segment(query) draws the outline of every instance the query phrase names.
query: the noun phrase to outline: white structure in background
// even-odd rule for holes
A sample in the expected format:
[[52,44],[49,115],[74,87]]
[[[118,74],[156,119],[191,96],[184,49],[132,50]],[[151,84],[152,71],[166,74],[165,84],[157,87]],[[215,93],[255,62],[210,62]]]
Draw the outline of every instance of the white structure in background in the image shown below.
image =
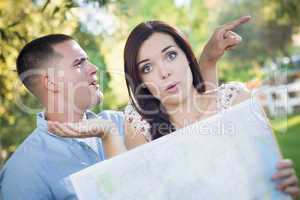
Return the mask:
[[282,116],[286,116],[287,114],[291,114],[296,111],[300,111],[300,54],[295,54],[290,57],[278,58],[275,62],[273,61],[264,66],[262,70],[267,76],[261,85],[261,86],[255,89],[256,96],[258,96],[261,102],[266,109],[269,115],[273,117]]
[[282,116],[288,114],[294,113],[297,107],[299,108],[300,106],[300,80],[287,84],[277,85],[264,85],[254,90],[254,94],[259,98],[262,104],[267,110],[270,115],[274,117],[278,116]]

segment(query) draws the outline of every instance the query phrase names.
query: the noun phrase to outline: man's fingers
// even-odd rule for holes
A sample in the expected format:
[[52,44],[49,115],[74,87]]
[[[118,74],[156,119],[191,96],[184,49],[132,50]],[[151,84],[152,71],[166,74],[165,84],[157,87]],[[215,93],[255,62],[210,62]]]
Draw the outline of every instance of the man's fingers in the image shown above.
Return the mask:
[[226,31],[224,32],[232,30],[236,28],[245,23],[249,22],[251,18],[251,16],[243,16],[238,19],[224,25],[223,28]]
[[111,132],[110,129],[110,123],[108,120],[96,119],[91,119],[93,120],[88,120],[78,123],[72,123],[68,124],[68,127],[72,130],[79,133],[80,135],[80,137],[102,137],[105,131],[106,132]]
[[85,135],[88,131],[88,129],[86,123],[81,122],[79,123],[69,123],[68,122],[67,127],[71,130],[78,133],[79,134]]
[[77,137],[81,134],[78,134],[78,132],[76,132],[70,129],[67,124],[63,124],[59,123],[56,125],[57,127],[60,131],[60,135],[64,137],[68,137],[72,138]]
[[92,126],[88,123],[83,122],[81,123],[73,124],[69,124],[68,123],[67,128],[77,135],[77,137],[81,138],[94,137],[98,136],[99,130],[97,127],[97,125]]
[[52,122],[48,122],[48,128],[49,130],[57,135],[64,137],[75,138],[100,137],[104,137],[106,133],[117,132],[116,126],[111,122],[109,120],[95,119],[91,119],[93,120],[88,120],[77,123],[66,123]]
[[61,126],[58,125],[61,123],[57,122],[50,122],[49,124],[48,122],[48,127],[49,131],[55,133],[57,135],[61,136],[65,136],[66,134],[64,130]]
[[48,128],[49,133],[50,132],[54,132],[55,126],[54,127],[54,122],[50,122],[50,120],[47,124]]

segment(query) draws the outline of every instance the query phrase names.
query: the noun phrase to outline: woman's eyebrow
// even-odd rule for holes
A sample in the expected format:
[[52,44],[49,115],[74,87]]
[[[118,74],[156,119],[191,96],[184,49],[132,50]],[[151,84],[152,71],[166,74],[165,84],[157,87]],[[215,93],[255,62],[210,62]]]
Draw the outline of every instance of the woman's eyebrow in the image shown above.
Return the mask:
[[[169,48],[174,47],[176,47],[174,45],[170,45],[166,47],[161,50],[161,54],[162,53],[168,50]],[[138,67],[141,63],[149,61],[149,59],[146,59],[139,61],[137,64]]]
[[161,53],[162,51],[162,53],[168,50],[169,48],[174,47],[176,47],[174,45],[170,45],[162,49]]
[[149,61],[149,59],[145,59],[143,60],[138,62],[137,65],[138,67],[141,63]]

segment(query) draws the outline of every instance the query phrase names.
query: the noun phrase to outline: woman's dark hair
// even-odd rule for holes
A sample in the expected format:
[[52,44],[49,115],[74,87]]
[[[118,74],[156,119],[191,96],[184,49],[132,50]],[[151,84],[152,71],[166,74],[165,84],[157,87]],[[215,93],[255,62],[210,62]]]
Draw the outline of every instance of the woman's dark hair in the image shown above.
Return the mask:
[[140,76],[137,64],[137,58],[140,48],[144,41],[148,39],[153,33],[164,33],[170,35],[185,54],[189,63],[193,78],[193,85],[199,94],[205,92],[205,86],[199,70],[199,65],[190,45],[183,34],[175,28],[161,21],[147,21],[139,24],[132,30],[126,42],[124,53],[125,74],[127,87],[131,102],[136,110],[137,110],[143,119],[147,120],[150,125],[150,132],[152,139],[156,139],[160,137],[175,131],[175,127],[170,123],[169,116],[160,101],[152,95],[148,89],[144,85]]

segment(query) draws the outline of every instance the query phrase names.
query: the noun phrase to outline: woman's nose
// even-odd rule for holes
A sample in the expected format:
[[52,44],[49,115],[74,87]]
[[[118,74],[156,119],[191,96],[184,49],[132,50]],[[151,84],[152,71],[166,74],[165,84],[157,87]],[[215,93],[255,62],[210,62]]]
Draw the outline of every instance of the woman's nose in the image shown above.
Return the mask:
[[169,66],[168,67],[165,63],[161,62],[159,65],[159,72],[162,79],[165,79],[169,77],[172,73],[172,72]]

